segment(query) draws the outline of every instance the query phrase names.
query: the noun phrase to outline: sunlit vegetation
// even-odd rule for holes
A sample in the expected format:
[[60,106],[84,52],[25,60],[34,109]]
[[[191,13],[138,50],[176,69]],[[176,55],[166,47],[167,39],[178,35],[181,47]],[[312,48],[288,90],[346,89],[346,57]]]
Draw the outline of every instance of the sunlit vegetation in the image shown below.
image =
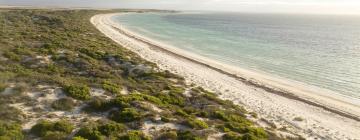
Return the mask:
[[5,122],[0,120],[0,139],[3,140],[20,140],[24,139],[24,136],[22,132],[21,126],[17,123],[13,123]]
[[65,90],[68,95],[68,96],[72,97],[76,99],[82,100],[86,100],[90,99],[90,88],[86,86],[80,85],[81,86],[77,86],[71,85],[73,86],[69,86],[65,88]]
[[60,110],[69,111],[73,109],[75,105],[75,103],[73,99],[69,98],[62,98],[58,100],[57,100],[52,103],[52,108],[57,109],[55,110]]
[[30,131],[31,133],[31,134],[48,139],[59,137],[61,138],[65,138],[71,133],[74,128],[74,127],[72,124],[65,120],[61,120],[56,122],[51,122],[44,120],[43,120],[32,127]]

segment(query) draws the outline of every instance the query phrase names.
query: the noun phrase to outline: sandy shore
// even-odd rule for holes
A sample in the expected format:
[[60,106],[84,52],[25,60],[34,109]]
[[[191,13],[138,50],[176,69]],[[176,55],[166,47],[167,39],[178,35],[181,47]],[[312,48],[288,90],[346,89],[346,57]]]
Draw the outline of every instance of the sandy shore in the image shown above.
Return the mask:
[[[285,84],[273,82],[274,87],[264,84],[272,81],[268,78],[264,77],[257,79],[252,77],[258,77],[256,74],[245,70],[233,69],[229,66],[225,66],[216,62],[173,48],[157,44],[161,44],[129,31],[109,19],[116,14],[104,14],[102,15],[97,15],[91,18],[91,22],[103,33],[111,39],[138,54],[149,61],[157,63],[161,69],[168,70],[185,77],[188,82],[197,84],[219,93],[221,98],[230,100],[243,106],[250,111],[258,113],[260,117],[275,125],[279,128],[283,127],[290,131],[301,135],[309,139],[313,139],[317,138],[324,139],[355,139],[360,138],[360,120],[359,122],[360,110],[359,103],[340,96],[330,96],[322,94],[311,94],[313,91],[301,90],[297,88],[285,88]],[[301,118],[301,121],[294,118]]]

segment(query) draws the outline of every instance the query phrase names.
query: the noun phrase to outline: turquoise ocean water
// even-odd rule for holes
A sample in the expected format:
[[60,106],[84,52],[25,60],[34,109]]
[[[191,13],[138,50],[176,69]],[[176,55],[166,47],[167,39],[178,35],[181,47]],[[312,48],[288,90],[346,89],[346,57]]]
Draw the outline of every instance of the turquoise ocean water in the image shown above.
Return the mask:
[[254,70],[276,76],[331,90],[343,95],[360,99],[360,16],[320,15],[296,15],[274,14],[252,14],[230,13],[144,13],[142,14],[127,14],[113,17],[113,19],[132,31],[147,37],[196,54],[227,64],[250,70]]

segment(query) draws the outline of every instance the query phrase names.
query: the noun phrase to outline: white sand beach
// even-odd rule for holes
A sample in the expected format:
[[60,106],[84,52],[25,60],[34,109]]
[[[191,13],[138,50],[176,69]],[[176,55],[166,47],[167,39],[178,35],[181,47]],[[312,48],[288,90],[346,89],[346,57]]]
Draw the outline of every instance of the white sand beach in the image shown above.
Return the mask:
[[219,93],[220,98],[230,100],[237,104],[243,106],[249,111],[257,113],[259,117],[267,121],[259,121],[258,124],[263,126],[274,125],[279,129],[285,129],[293,133],[299,134],[308,139],[360,139],[360,103],[354,100],[334,94],[321,94],[325,92],[314,94],[318,89],[307,89],[300,84],[291,85],[281,81],[275,81],[265,75],[260,76],[256,73],[224,65],[178,49],[169,47],[160,43],[136,34],[126,29],[119,24],[112,21],[111,17],[117,14],[102,14],[91,17],[91,22],[105,35],[126,48],[136,53],[145,59],[155,63],[163,70],[167,70],[185,77],[188,83],[193,83]]

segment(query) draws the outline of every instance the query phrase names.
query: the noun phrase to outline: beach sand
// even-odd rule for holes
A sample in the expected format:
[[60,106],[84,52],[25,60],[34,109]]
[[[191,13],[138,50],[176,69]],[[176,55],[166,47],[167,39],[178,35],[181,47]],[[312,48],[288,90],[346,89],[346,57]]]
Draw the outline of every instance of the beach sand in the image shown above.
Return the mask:
[[157,45],[162,43],[160,43],[136,34],[126,29],[117,23],[113,22],[110,18],[117,14],[102,14],[91,17],[91,21],[100,31],[113,40],[128,49],[136,53],[145,59],[155,63],[163,70],[167,70],[185,77],[188,83],[193,83],[218,93],[220,98],[230,100],[237,104],[244,106],[247,110],[257,113],[259,117],[265,119],[268,124],[258,123],[266,128],[269,124],[278,128],[282,128],[293,133],[299,134],[308,139],[360,139],[360,120],[359,122],[360,110],[359,103],[338,95],[313,94],[313,90],[304,90],[295,86],[290,86],[283,83],[275,82],[265,76],[260,76],[250,71],[232,68],[231,66],[226,66],[186,52],[162,45]]

